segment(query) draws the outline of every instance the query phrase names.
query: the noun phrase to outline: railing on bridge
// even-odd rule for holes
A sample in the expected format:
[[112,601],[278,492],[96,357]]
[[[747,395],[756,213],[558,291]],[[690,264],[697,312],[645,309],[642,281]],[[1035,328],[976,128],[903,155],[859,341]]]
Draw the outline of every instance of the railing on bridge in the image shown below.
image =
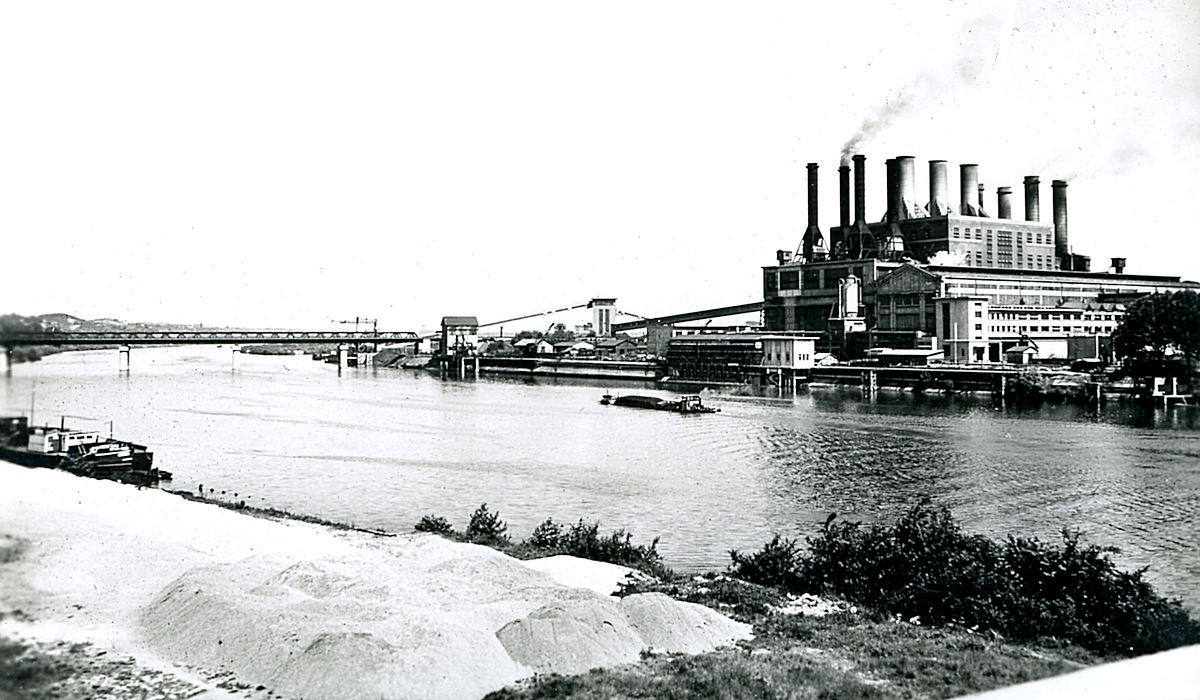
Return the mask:
[[52,332],[0,335],[0,345],[8,347],[36,345],[56,346],[71,345],[161,345],[216,344],[369,343],[416,343],[421,338],[414,332],[356,332],[285,330],[246,331],[143,331],[79,332]]

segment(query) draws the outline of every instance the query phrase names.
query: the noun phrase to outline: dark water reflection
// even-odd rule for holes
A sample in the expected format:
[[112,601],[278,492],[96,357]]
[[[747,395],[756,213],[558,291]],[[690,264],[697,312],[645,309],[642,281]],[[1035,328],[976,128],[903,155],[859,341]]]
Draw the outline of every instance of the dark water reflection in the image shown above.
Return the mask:
[[[1055,539],[1063,527],[1079,528],[1091,542],[1120,546],[1119,562],[1126,567],[1152,566],[1148,575],[1165,592],[1200,608],[1200,543],[1195,514],[1200,503],[1200,418],[1194,409],[1148,412],[1113,404],[1097,415],[1070,406],[1023,410],[997,407],[988,399],[886,393],[866,403],[855,392],[820,389],[794,397],[712,396],[705,401],[723,409],[718,415],[684,416],[599,406],[600,388],[590,383],[501,380],[455,383],[408,371],[363,368],[337,376],[336,369],[301,357],[246,357],[239,372],[230,372],[229,349],[179,348],[135,351],[132,375],[117,376],[115,352],[72,353],[17,367],[1,393],[3,413],[26,410],[35,387],[40,420],[55,420],[62,413],[114,419],[119,435],[153,445],[161,466],[177,473],[177,487],[206,485],[250,501],[366,525],[407,529],[424,513],[440,513],[461,527],[474,507],[484,501],[500,512],[516,536],[524,536],[542,519],[599,519],[603,527],[630,529],[640,541],[657,535],[670,564],[682,568],[723,568],[730,548],[756,549],[775,532],[791,536],[810,535],[831,511],[851,520],[890,519],[925,496],[951,508],[968,529],[998,537],[1010,534]],[[613,392],[670,394],[611,382]]]

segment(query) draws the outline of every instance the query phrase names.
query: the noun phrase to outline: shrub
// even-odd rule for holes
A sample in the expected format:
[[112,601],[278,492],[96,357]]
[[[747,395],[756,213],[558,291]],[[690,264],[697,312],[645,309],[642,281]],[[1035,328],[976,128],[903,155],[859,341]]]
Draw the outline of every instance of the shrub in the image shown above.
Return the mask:
[[506,534],[507,526],[499,517],[499,513],[494,513],[488,510],[486,503],[482,503],[472,514],[465,534],[468,541],[481,544],[498,544],[507,543],[509,539]]
[[776,537],[760,551],[747,556],[732,551],[731,575],[793,591],[834,595],[908,619],[917,618],[923,623],[987,627],[1015,640],[1057,637],[1103,653],[1140,654],[1200,642],[1200,623],[1190,618],[1179,602],[1159,597],[1143,578],[1144,570],[1129,573],[1118,570],[1109,556],[1115,549],[1080,545],[1078,533],[1064,532],[1061,548],[1033,539],[1010,538],[1002,543],[963,532],[945,508],[934,509],[924,501],[891,525],[851,523],[827,523],[818,536],[808,538],[808,553],[800,553],[794,541]]
[[443,535],[448,535],[453,532],[451,524],[445,518],[435,515],[424,515],[414,527],[417,532],[428,532]]
[[1041,401],[1045,396],[1050,385],[1048,381],[1042,373],[1034,369],[1026,369],[1007,380],[1005,388],[1005,398],[1021,403],[1036,403]]
[[525,542],[527,546],[538,549],[543,549],[554,550],[558,548],[563,536],[563,529],[561,525],[548,518],[537,526]]
[[766,586],[780,587],[791,590],[797,588],[797,576],[800,560],[800,554],[797,542],[791,539],[782,539],[777,533],[770,542],[761,550],[749,555],[743,555],[737,550],[730,550],[730,556],[732,560],[731,575],[748,582]]

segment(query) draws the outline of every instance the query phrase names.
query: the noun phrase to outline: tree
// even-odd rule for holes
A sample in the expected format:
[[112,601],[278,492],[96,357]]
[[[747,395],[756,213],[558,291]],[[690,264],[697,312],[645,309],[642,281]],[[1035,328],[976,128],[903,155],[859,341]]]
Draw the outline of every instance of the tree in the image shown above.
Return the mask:
[[1194,359],[1200,356],[1200,294],[1190,290],[1171,293],[1149,295],[1133,303],[1128,309],[1112,336],[1114,350],[1118,354],[1145,368],[1164,368],[1181,357],[1185,362],[1185,367],[1190,368]]

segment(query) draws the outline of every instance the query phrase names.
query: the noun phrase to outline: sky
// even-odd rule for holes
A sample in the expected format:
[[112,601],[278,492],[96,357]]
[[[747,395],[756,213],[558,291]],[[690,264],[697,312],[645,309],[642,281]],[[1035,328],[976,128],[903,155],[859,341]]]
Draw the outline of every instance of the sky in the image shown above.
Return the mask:
[[1040,175],[1043,221],[1049,220],[1051,179],[1069,179],[1070,242],[1102,270],[1111,256],[1127,256],[1130,272],[1200,277],[1200,235],[1193,224],[1200,165],[1200,4],[1187,0],[1138,2],[935,1],[898,3],[465,1],[461,2],[118,1],[0,3],[0,312],[267,327],[326,328],[332,320],[369,316],[391,331],[430,328],[444,315],[476,315],[484,322],[583,302],[594,296],[618,297],[617,308],[648,316],[761,300],[761,270],[780,249],[795,250],[806,225],[806,162],[820,163],[820,228],[837,225],[837,167],[843,151],[867,155],[868,218],[884,216],[884,159],[901,154],[917,157],[917,191],[927,197],[927,159],[950,160],[949,192],[957,206],[957,163],[978,163],[992,209],[997,185],[1014,187],[1014,215],[1023,212],[1022,177]]

